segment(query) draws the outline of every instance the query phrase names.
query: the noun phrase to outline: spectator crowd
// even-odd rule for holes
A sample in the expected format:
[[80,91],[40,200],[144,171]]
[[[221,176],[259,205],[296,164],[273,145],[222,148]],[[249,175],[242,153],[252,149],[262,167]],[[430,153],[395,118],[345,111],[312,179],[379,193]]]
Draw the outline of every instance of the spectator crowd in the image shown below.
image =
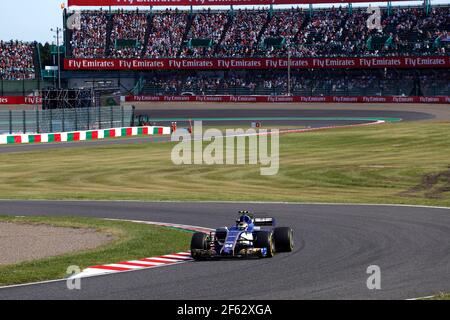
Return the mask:
[[105,57],[106,40],[107,30],[107,22],[108,20],[107,13],[103,11],[86,11],[81,14],[80,24],[81,28],[78,30],[74,30],[72,34],[72,39],[70,43],[73,56],[80,58],[100,58]]
[[151,58],[176,57],[181,47],[182,41],[185,33],[188,20],[188,14],[185,12],[167,10],[161,13],[154,13],[152,21],[152,27],[145,56]]
[[224,30],[229,18],[228,12],[213,13],[208,10],[196,14],[194,18],[188,35],[188,39],[194,40],[198,39],[203,40],[210,40],[210,45],[195,47],[188,43],[183,49],[181,53],[181,57],[205,57],[212,56],[215,54],[214,50],[221,40]]
[[35,73],[34,58],[35,44],[33,43],[27,43],[16,41],[10,41],[8,42],[0,41],[0,79],[5,80],[12,80],[35,79]]
[[368,38],[369,30],[366,25],[366,21],[368,17],[365,10],[361,9],[356,9],[350,14],[348,10],[341,8],[333,8],[329,10],[315,11],[313,15],[308,20],[292,47],[291,55],[300,57],[309,56],[323,56],[350,55],[363,54],[365,50],[364,45]]
[[[298,9],[291,9],[291,10],[275,12],[266,29],[262,37],[262,46],[263,50],[258,51],[261,56],[272,57],[285,56],[288,48],[292,47],[295,43],[297,36],[300,32],[302,24],[306,19],[306,14],[302,11]],[[285,40],[281,47],[277,46],[266,45],[264,41],[272,38],[281,38]]]
[[216,56],[225,57],[251,57],[255,55],[257,47],[258,38],[268,19],[268,11],[240,10],[233,15],[233,22],[227,32],[224,39],[220,45]]
[[240,72],[222,72],[218,71],[202,72],[170,72],[147,78],[142,94],[157,95],[180,95],[184,94],[207,95],[286,95],[290,93],[294,95],[311,95],[315,96],[336,95],[354,95],[358,96],[365,95],[425,95],[429,96],[438,95],[447,95],[450,89],[450,73],[446,71],[426,70],[389,70],[385,72],[381,70],[335,70],[331,72],[318,70],[316,71],[296,71],[291,74],[289,86],[287,73],[278,71],[269,73],[256,71]]
[[[147,27],[147,14],[141,13],[137,10],[136,12],[125,12],[123,9],[121,12],[114,15],[113,18],[113,27],[111,35],[112,45],[110,56],[116,58],[133,58],[140,57],[144,44]],[[134,45],[124,46],[117,42],[121,40],[129,40],[135,43]]]

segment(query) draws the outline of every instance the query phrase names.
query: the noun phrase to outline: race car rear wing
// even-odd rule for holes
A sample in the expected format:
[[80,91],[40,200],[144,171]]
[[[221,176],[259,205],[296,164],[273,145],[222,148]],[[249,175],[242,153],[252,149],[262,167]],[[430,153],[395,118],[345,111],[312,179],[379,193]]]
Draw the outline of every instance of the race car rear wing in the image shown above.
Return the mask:
[[275,226],[275,219],[273,218],[254,218],[255,226]]

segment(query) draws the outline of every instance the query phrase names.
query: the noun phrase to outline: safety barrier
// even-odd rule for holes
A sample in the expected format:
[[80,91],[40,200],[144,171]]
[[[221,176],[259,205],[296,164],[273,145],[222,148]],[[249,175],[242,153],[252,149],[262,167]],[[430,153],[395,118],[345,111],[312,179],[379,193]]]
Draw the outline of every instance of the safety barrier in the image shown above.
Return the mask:
[[445,103],[450,103],[450,96],[435,96],[429,97],[405,96],[127,96],[124,101],[131,102],[233,102],[256,103],[307,103],[311,102],[324,103],[436,103],[440,104]]
[[12,134],[65,132],[112,128],[134,126],[133,120],[134,118],[134,110],[132,106],[111,106],[107,107],[75,108],[67,108],[40,110],[40,108],[34,108],[34,110],[14,109],[4,110],[0,110],[0,133],[7,133]]
[[[440,103],[450,103],[450,96],[430,96],[426,97],[414,96],[127,96],[123,98],[127,102],[241,102],[284,103],[313,102],[324,103]],[[31,104],[41,104],[41,97],[0,97],[0,105]]]
[[42,100],[41,97],[37,96],[0,96],[0,105],[38,105],[42,104]]

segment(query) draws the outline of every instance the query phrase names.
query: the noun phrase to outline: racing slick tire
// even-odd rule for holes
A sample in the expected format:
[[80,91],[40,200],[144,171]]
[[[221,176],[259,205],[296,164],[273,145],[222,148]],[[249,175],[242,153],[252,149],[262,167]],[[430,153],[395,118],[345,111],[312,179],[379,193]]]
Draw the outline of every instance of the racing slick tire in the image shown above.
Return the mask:
[[293,232],[292,228],[286,227],[279,227],[274,229],[274,233],[273,235],[275,246],[276,252],[292,252],[294,247]]
[[193,234],[191,241],[191,255],[193,259],[198,261],[200,260],[204,260],[204,258],[194,250],[208,250],[208,234],[198,232]]
[[275,247],[273,239],[273,233],[270,231],[258,231],[253,235],[255,236],[254,247],[257,248],[266,248],[266,253],[265,257],[261,252],[260,257],[264,257],[269,258],[273,257],[275,253]]

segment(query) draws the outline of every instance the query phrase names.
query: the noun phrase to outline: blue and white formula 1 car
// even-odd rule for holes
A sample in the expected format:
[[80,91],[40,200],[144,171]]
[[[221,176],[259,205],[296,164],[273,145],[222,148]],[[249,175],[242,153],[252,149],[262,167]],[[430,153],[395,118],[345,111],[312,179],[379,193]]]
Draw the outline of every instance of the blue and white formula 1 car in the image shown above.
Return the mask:
[[[191,254],[194,260],[204,260],[210,258],[252,257],[271,258],[276,253],[293,251],[294,246],[293,235],[293,229],[286,227],[275,227],[275,220],[272,218],[256,218],[247,211],[241,211],[235,225],[229,228],[220,228],[209,234],[197,232],[193,235],[191,243]],[[271,227],[264,229],[262,227]]]

